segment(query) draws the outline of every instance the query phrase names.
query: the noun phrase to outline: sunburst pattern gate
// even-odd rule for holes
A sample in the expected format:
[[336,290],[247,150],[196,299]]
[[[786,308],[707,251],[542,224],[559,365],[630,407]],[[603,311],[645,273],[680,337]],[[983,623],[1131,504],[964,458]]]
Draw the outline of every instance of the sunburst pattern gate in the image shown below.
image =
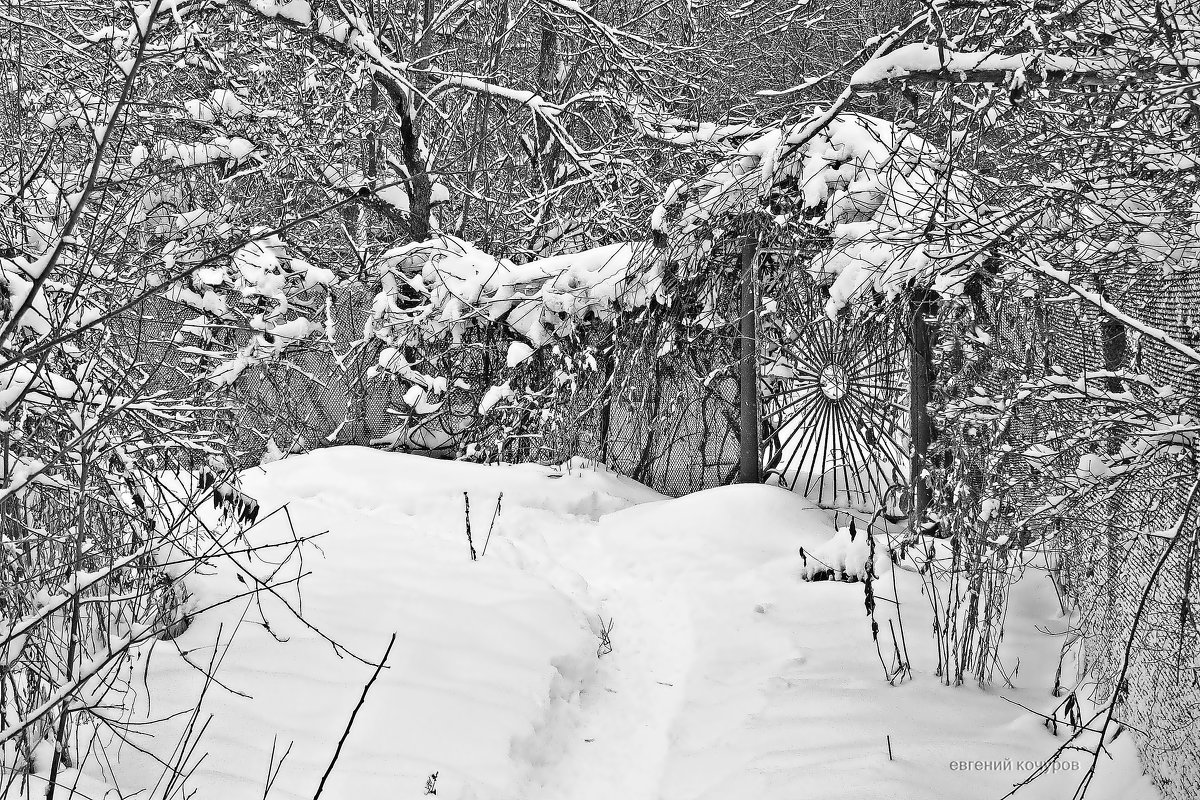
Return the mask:
[[894,304],[882,302],[874,309],[845,309],[831,318],[826,312],[828,279],[809,275],[795,250],[767,250],[759,252],[760,309],[759,339],[762,413],[764,421],[764,465],[771,479],[824,507],[873,513],[878,507],[901,512],[907,487],[909,457],[908,342]]

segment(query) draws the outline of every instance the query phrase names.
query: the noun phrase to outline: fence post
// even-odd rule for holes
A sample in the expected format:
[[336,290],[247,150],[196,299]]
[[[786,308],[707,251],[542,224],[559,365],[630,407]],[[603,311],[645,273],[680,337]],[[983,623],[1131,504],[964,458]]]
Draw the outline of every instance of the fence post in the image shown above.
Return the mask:
[[930,498],[930,489],[922,474],[927,465],[929,447],[932,440],[932,427],[928,409],[932,377],[932,364],[934,332],[925,317],[936,309],[936,299],[932,292],[918,289],[914,291],[910,304],[911,324],[910,385],[910,430],[912,450],[910,465],[910,481],[913,489],[911,515],[914,527],[919,531],[925,520]]
[[[1113,493],[1107,501],[1104,530],[1106,589],[1105,622],[1110,625],[1119,625],[1118,613],[1120,609],[1118,598],[1122,564],[1127,557],[1122,546],[1122,528],[1118,522],[1124,516],[1119,493]],[[1105,316],[1099,320],[1100,347],[1105,370],[1117,374],[1124,366],[1128,349],[1128,338],[1125,326],[1115,319]],[[1111,432],[1105,445],[1107,454],[1114,456],[1120,452],[1121,436]],[[1118,393],[1126,390],[1125,382],[1115,374],[1106,379],[1105,386],[1110,392]],[[1104,298],[1109,298],[1098,276],[1096,282],[1097,293]],[[1118,414],[1118,408],[1116,404],[1106,407],[1106,413]]]
[[611,421],[611,408],[613,400],[612,383],[615,372],[616,347],[615,334],[607,349],[600,351],[602,383],[600,391],[599,417],[599,450],[600,460],[605,466],[609,465],[610,450],[609,444]]
[[[379,351],[364,341],[363,347],[344,362],[334,361],[342,365],[342,374],[347,397],[347,405],[343,423],[336,430],[337,436],[336,441],[340,444],[367,444],[370,438],[366,417],[367,400],[366,371],[374,362],[373,355]],[[336,329],[341,318],[340,311],[343,303],[347,314],[353,323],[354,310],[363,306],[357,293],[361,284],[355,283],[343,294],[334,294],[332,312]],[[337,339],[337,330],[332,335]]]
[[757,245],[756,240],[748,236],[744,241],[741,254],[740,294],[739,379],[739,397],[740,413],[739,436],[739,470],[741,483],[761,483],[760,422],[758,387],[757,320],[757,302],[755,287],[755,264]]

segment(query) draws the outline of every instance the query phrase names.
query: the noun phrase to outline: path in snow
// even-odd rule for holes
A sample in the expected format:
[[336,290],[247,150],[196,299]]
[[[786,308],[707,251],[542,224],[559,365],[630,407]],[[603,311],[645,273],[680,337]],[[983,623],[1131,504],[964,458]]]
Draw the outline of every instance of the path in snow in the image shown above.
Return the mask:
[[[566,756],[539,776],[541,792],[530,795],[539,800],[628,798],[767,797],[756,789],[747,795],[744,743],[747,722],[767,710],[770,690],[781,681],[786,689],[805,659],[793,636],[769,622],[775,606],[771,587],[782,575],[764,576],[764,561],[789,580],[794,569],[789,552],[803,537],[809,548],[830,534],[826,517],[790,495],[761,487],[733,487],[703,498],[660,502],[603,517],[583,545],[569,528],[543,539],[552,554],[583,575],[613,621],[613,650],[582,697],[582,723]],[[766,744],[767,751],[791,749],[785,740]]]
[[[562,759],[535,774],[529,800],[692,800],[838,798],[904,799],[1000,797],[1025,775],[1022,771],[956,772],[950,762],[1042,759],[1058,744],[1031,714],[975,688],[947,689],[932,674],[932,656],[925,657],[927,616],[917,577],[902,571],[895,576],[908,612],[909,647],[917,668],[916,681],[896,687],[886,685],[865,617],[861,584],[801,583],[797,547],[812,550],[832,535],[829,518],[794,495],[762,486],[735,486],[611,513],[587,530],[567,526],[542,532],[539,542],[553,558],[582,575],[614,623],[613,650],[582,694],[580,723]],[[1025,678],[1002,693],[1033,708],[1055,705],[1047,690],[1053,675],[1058,642],[1035,631],[1034,625],[1062,626],[1046,615],[1054,600],[1022,596],[1015,600],[1008,638],[1018,646]],[[1096,787],[1093,797],[1156,797],[1128,750],[1121,765]],[[1064,770],[1026,789],[1026,797],[1068,797],[1079,774]],[[876,593],[886,598],[894,593],[885,568]],[[887,627],[888,601],[880,600],[879,624]]]
[[[247,489],[270,508],[287,502],[301,534],[329,531],[305,552],[303,606],[307,620],[359,653],[377,657],[392,632],[398,634],[394,655],[357,719],[325,796],[423,800],[426,779],[436,771],[438,800],[804,800],[808,798],[923,800],[1001,797],[1023,772],[955,772],[952,761],[1044,758],[1057,744],[1035,717],[997,698],[998,693],[1034,708],[1048,709],[1058,641],[1036,632],[1035,625],[1061,628],[1052,598],[1038,591],[1019,593],[1009,614],[1006,643],[1022,660],[1016,689],[945,688],[929,673],[927,604],[913,574],[897,572],[917,679],[896,688],[885,684],[863,609],[861,584],[801,583],[797,547],[811,550],[832,536],[829,518],[795,495],[765,486],[734,486],[671,500],[605,471],[537,467],[484,467],[343,447],[289,459],[246,474]],[[270,798],[310,798],[371,669],[333,652],[328,643],[270,598],[239,623],[240,608],[225,606],[199,617],[183,637],[158,649],[148,670],[156,705],[133,714],[164,717],[194,707],[203,679],[173,649],[206,664],[218,631],[237,634],[218,675],[225,687],[211,689],[201,710],[213,716],[185,789],[225,800],[260,798],[273,747],[295,743]],[[1093,799],[1155,797],[1122,737]],[[237,574],[274,565],[221,566],[191,583],[200,601],[243,591]],[[128,791],[153,784],[160,768],[125,747],[112,780]],[[470,562],[463,524],[463,492],[470,492],[476,546],[481,549],[498,495],[504,493],[503,511],[485,557]],[[1026,798],[1070,796],[1076,775],[1063,771],[1036,784]],[[167,757],[186,716],[159,725],[151,749]],[[281,515],[257,526],[254,540],[291,541]],[[612,653],[596,657],[601,617],[612,622]],[[889,575],[876,586],[880,596],[892,595]]]

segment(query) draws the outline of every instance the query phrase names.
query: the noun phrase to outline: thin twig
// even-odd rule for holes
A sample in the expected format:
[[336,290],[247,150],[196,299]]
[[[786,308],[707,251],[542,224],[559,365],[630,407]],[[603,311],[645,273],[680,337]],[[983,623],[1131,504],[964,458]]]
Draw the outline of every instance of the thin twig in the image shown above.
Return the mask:
[[469,494],[464,491],[465,517],[466,536],[469,545],[471,560],[476,562],[477,554],[473,542],[472,536],[470,515]]
[[494,528],[494,526],[501,510],[501,504],[503,496],[503,492],[501,492],[498,497],[494,513],[489,528],[481,554],[482,555],[486,555],[487,546]]
[[368,692],[384,668],[396,639],[396,634],[392,633],[389,643],[381,660],[375,669],[371,677],[365,685],[359,699],[339,740],[332,758],[320,781],[313,798],[315,800],[320,797],[341,753],[343,747],[353,727],[357,715],[364,703]]

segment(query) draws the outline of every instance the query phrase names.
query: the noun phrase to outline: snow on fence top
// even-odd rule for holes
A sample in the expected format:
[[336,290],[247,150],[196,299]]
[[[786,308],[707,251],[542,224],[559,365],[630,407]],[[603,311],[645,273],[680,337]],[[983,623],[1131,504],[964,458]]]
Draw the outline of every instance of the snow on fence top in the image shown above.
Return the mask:
[[832,315],[866,286],[891,295],[913,279],[951,292],[984,256],[965,235],[947,229],[937,216],[947,203],[966,204],[971,191],[962,178],[950,177],[943,153],[906,129],[865,115],[841,114],[814,131],[811,119],[794,125],[765,128],[745,142],[731,146],[699,179],[673,182],[650,220],[650,227],[666,240],[666,248],[647,242],[623,242],[520,264],[487,254],[462,239],[443,233],[389,250],[375,263],[384,287],[375,300],[366,333],[398,346],[427,338],[460,341],[468,327],[501,322],[536,348],[573,330],[581,320],[646,306],[653,297],[666,301],[663,279],[668,266],[703,279],[705,261],[731,219],[769,207],[780,227],[797,221],[826,231],[833,240],[809,267],[814,274],[833,277],[828,310]]
[[[486,254],[469,243],[444,232],[424,242],[410,243],[387,251],[375,265],[384,287],[375,300],[366,333],[396,344],[422,339],[448,338],[457,343],[469,327],[501,321],[536,347],[567,333],[587,315],[603,318],[619,311],[642,307],[662,292],[662,262],[649,243],[620,243],[520,264]],[[404,287],[418,295],[415,303],[404,305]]]

